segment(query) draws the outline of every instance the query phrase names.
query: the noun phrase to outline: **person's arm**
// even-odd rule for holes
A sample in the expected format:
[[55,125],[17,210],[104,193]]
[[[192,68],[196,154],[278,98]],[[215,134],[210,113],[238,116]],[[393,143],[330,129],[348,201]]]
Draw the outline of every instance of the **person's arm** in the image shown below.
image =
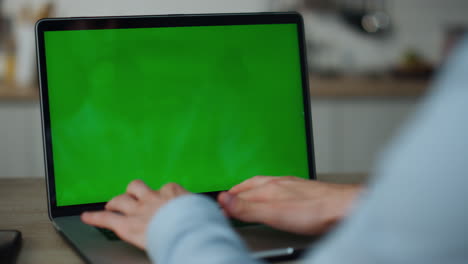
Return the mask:
[[147,234],[148,240],[147,247],[147,251],[152,260],[156,263],[187,263],[216,264],[261,263],[252,258],[241,240],[230,226],[227,220],[215,202],[206,197],[199,195],[185,195],[174,200],[163,206],[153,218],[149,225]]
[[[228,192],[222,193],[218,199],[226,214],[245,221],[260,222],[279,229],[302,234],[314,234],[323,233],[342,219],[350,210],[351,206],[363,187],[359,185],[345,184],[332,184],[292,177],[256,176],[234,187]],[[238,236],[231,228],[226,218],[221,212],[217,204],[205,197],[198,195],[185,195],[169,202],[158,211],[149,224],[147,234],[148,239],[147,252],[156,263],[247,263],[258,263],[251,257]]]
[[[232,229],[222,211],[214,201],[200,195],[190,194],[180,186],[172,183],[164,186],[158,191],[152,190],[141,181],[137,180],[130,183],[125,193],[114,198],[107,203],[104,211],[83,213],[82,219],[85,223],[113,230],[122,239],[142,249],[146,249],[149,256],[157,263],[199,263],[210,264],[259,263],[260,261],[253,259],[239,237]],[[229,195],[225,193],[221,199],[229,210],[241,219],[254,219],[275,225],[286,230],[307,233],[317,233],[330,225],[329,219],[337,220],[342,217],[359,189],[352,186],[317,183],[293,177],[274,177],[281,187],[275,191],[276,198],[282,199],[284,203],[278,203],[278,200],[267,200],[270,205],[276,204],[280,207],[266,206],[267,210],[251,210],[257,208],[249,206],[251,201],[246,198],[256,190],[266,190],[265,195],[271,192],[270,183],[259,189],[259,181],[269,181],[269,177],[257,177],[233,188],[230,192],[235,198],[230,201],[224,201]],[[286,214],[282,210],[290,206]],[[279,217],[278,221],[269,221],[274,220],[275,216]],[[281,214],[290,216],[285,218]]]

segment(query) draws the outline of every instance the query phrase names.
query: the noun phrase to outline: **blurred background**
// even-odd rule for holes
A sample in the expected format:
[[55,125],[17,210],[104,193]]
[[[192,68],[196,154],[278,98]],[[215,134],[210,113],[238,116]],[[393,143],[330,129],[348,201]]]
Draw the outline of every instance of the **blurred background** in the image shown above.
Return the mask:
[[207,13],[283,11],[297,11],[303,14],[305,22],[310,76],[310,84],[317,173],[369,173],[380,151],[418,104],[419,100],[430,88],[430,81],[468,27],[468,1],[464,0],[240,0],[233,1],[221,0],[166,0],[79,0],[0,0],[0,177],[43,177],[44,175],[35,54],[34,23],[40,18],[49,17]]

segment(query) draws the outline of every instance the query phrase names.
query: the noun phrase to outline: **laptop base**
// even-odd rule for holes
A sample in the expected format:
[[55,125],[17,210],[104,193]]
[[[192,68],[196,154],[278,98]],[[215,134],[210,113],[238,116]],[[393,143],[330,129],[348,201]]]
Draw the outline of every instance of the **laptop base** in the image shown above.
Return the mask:
[[[53,225],[64,238],[87,263],[151,263],[145,252],[119,239],[112,239],[97,228],[85,224],[81,221],[80,216],[67,216],[54,218]],[[251,250],[253,257],[262,258],[268,260],[272,260],[297,257],[302,250],[318,239],[318,237],[302,236],[276,230],[263,225],[252,225],[235,228]]]

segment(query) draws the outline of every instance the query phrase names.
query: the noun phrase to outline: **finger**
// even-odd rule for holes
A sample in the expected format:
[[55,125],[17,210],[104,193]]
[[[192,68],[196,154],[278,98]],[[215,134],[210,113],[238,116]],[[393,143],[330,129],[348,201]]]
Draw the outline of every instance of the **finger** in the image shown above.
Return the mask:
[[189,193],[183,187],[178,184],[174,183],[167,183],[160,189],[160,193],[163,198],[167,199],[171,199],[187,193]]
[[227,207],[230,203],[231,201],[234,197],[235,196],[228,192],[220,192],[217,198],[217,200],[220,205],[223,209],[224,211],[224,207]]
[[260,186],[274,179],[275,179],[279,178],[276,176],[256,176],[239,183],[241,184],[236,185],[228,191],[232,194],[237,194],[244,191]]
[[262,186],[257,188],[253,188],[245,191],[240,192],[236,194],[237,197],[246,201],[257,202],[262,202],[274,200],[274,195],[271,195],[271,188],[267,185],[266,184]]
[[223,208],[224,204],[229,203],[229,202],[224,201],[229,198],[225,198],[226,195],[230,195],[226,193],[228,192],[220,192],[217,197],[217,200],[219,205],[222,212],[225,217],[229,217],[229,215],[227,211]]
[[105,205],[105,209],[108,210],[113,211],[117,211],[127,215],[132,213],[137,207],[138,203],[136,199],[131,195],[127,193],[117,196],[112,199]]
[[291,188],[291,184],[296,184],[297,178],[289,176],[282,177],[275,177],[266,182],[262,185],[237,193],[237,197],[247,201],[265,202],[282,201],[288,200],[292,197],[296,196],[294,188]]
[[127,192],[135,197],[140,200],[141,199],[149,193],[151,192],[151,190],[143,181],[139,180],[132,180],[127,187]]
[[109,211],[99,211],[97,212],[85,212],[81,215],[81,219],[84,223],[98,227],[109,229],[114,231],[120,228],[124,225],[125,216],[120,215]]
[[275,220],[279,211],[274,209],[274,204],[261,202],[256,202],[246,201],[236,196],[229,193],[230,192],[225,192],[220,195],[219,200],[225,212],[230,216],[239,219],[243,221],[252,222],[259,222],[268,224]]

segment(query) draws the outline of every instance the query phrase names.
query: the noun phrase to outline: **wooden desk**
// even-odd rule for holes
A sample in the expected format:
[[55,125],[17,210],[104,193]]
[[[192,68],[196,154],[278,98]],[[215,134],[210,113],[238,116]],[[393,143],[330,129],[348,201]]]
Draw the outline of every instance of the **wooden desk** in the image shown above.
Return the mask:
[[[82,264],[83,262],[78,256],[65,242],[54,229],[47,215],[47,209],[45,185],[44,179],[36,178],[24,179],[0,179],[0,229],[16,229],[21,231],[23,236],[23,245],[18,259],[18,263],[46,263],[50,264],[59,263],[65,263],[69,264],[78,263]],[[352,183],[359,182],[366,177],[360,174],[352,175],[319,175],[319,179],[327,181]]]

